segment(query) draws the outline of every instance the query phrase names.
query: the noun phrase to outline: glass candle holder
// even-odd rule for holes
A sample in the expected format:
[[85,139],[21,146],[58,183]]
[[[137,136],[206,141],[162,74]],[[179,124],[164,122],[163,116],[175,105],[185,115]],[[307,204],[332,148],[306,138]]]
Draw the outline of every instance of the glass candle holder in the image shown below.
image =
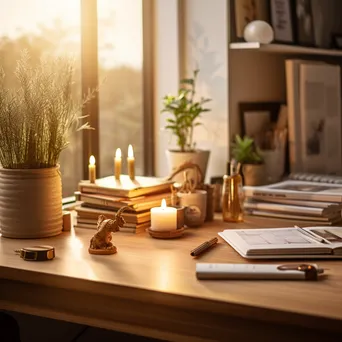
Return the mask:
[[222,205],[222,209],[223,221],[230,222],[243,222],[243,199],[244,201],[242,182],[242,178],[240,174],[235,174],[231,176],[225,175],[223,179]]

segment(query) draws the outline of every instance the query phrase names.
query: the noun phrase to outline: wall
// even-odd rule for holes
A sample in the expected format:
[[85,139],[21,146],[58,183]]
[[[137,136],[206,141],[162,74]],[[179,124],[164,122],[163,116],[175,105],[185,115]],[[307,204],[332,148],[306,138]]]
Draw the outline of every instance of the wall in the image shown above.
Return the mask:
[[155,35],[154,39],[155,43],[155,58],[154,100],[154,124],[155,144],[154,148],[155,162],[155,170],[156,176],[166,176],[168,173],[166,162],[165,150],[168,149],[170,136],[164,129],[166,122],[166,115],[159,114],[162,108],[162,97],[169,93],[176,93],[178,89],[179,77],[179,55],[178,32],[178,0],[155,0]]
[[286,100],[286,91],[284,61],[285,57],[283,55],[247,50],[230,50],[229,80],[230,86],[230,101],[229,105],[230,129],[230,137],[233,137],[240,132],[240,118],[238,110],[238,106],[239,102],[264,102],[277,101],[282,102]]
[[211,154],[208,167],[207,176],[217,175],[221,175],[225,173],[228,154],[228,63],[227,1],[223,0],[208,1],[206,0],[187,0],[185,3],[185,23],[184,27],[185,31],[186,43],[184,47],[185,71],[189,76],[195,68],[200,69],[198,84],[198,94],[213,99],[208,105],[212,109],[211,112],[203,113],[202,119],[203,125],[196,128],[195,137],[198,148],[211,150]]
[[[156,53],[156,75],[155,90],[156,94],[155,119],[155,130],[156,144],[155,148],[156,164],[156,175],[165,176],[168,172],[165,154],[165,149],[174,146],[174,141],[170,141],[170,134],[161,130],[165,122],[165,115],[160,116],[161,102],[161,97],[168,92],[176,92],[178,88],[179,74],[182,73],[182,77],[191,75],[192,71],[196,68],[200,69],[198,81],[198,95],[212,98],[212,102],[207,105],[213,110],[203,114],[202,119],[203,125],[196,128],[195,133],[195,140],[199,149],[210,149],[211,155],[206,176],[221,175],[225,172],[228,153],[228,54],[227,13],[227,0],[221,0],[210,1],[204,0],[183,0],[179,2],[171,0],[158,0],[156,11],[157,35],[156,40],[157,44]],[[180,13],[180,22],[176,13]],[[178,27],[182,30],[178,36]],[[177,5],[181,4],[180,10]]]

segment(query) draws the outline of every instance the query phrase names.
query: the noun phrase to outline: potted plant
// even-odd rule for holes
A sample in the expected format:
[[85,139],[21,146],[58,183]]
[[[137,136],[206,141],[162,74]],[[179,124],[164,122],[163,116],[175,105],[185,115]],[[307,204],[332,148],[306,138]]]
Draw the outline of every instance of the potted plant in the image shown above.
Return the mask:
[[194,139],[194,131],[197,126],[201,125],[200,119],[202,113],[210,111],[208,108],[204,108],[204,104],[212,100],[211,99],[202,97],[197,102],[196,97],[196,81],[199,70],[194,70],[192,78],[182,79],[179,86],[178,95],[166,95],[163,99],[163,103],[164,107],[162,113],[166,112],[172,114],[172,117],[167,118],[167,124],[165,128],[170,131],[176,137],[178,149],[172,149],[167,151],[167,156],[170,172],[176,170],[178,166],[187,162],[191,162],[199,166],[204,177],[205,177],[210,151],[197,149],[196,143]]
[[92,97],[92,92],[82,101],[75,102],[72,97],[73,63],[69,58],[45,58],[33,66],[28,53],[24,51],[17,63],[15,74],[18,86],[14,89],[6,89],[4,81],[5,77],[4,70],[0,70],[0,216],[0,231],[3,237],[20,238],[40,238],[58,235],[62,230],[62,191],[61,178],[58,162],[61,151],[67,147],[69,134],[73,131],[85,128],[89,128],[89,124],[79,124],[82,118],[79,114],[83,105]]
[[264,162],[260,154],[255,145],[254,139],[246,136],[242,138],[238,135],[236,135],[235,140],[232,145],[232,156],[236,161],[242,165],[242,172],[244,180],[244,185],[252,185],[252,186],[264,184],[265,178]]

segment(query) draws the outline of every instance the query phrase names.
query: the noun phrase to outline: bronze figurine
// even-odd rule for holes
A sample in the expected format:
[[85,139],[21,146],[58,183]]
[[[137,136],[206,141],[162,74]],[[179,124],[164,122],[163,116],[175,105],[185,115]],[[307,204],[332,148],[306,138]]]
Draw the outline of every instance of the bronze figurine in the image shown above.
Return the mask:
[[122,216],[123,211],[130,208],[126,206],[119,209],[116,214],[114,220],[108,219],[103,215],[99,215],[97,223],[97,231],[90,241],[90,245],[88,250],[90,254],[101,254],[103,255],[114,254],[117,252],[117,248],[111,243],[112,237],[112,233],[119,231],[120,227],[123,227],[126,222]]

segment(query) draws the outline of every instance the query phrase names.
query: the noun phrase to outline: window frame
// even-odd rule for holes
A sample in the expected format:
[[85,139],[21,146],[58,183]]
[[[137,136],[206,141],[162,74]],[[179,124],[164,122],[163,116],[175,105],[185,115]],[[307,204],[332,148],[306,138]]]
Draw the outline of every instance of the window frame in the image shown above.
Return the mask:
[[[142,0],[142,14],[143,64],[142,68],[143,116],[142,124],[143,134],[143,149],[144,151],[143,162],[144,175],[154,176],[155,172],[154,167],[154,125],[153,116],[154,110],[153,91],[154,69],[154,16],[155,0]],[[83,96],[88,93],[89,89],[97,89],[99,85],[98,80],[98,25],[97,0],[81,0],[81,68],[82,90]],[[83,178],[87,180],[88,174],[88,165],[90,155],[94,155],[97,161],[99,160],[100,152],[100,143],[99,118],[100,114],[99,107],[99,92],[96,92],[93,98],[82,108],[82,115],[88,116],[88,121],[94,130],[83,130],[82,141],[82,146]],[[97,163],[97,172],[100,173],[100,163]]]

